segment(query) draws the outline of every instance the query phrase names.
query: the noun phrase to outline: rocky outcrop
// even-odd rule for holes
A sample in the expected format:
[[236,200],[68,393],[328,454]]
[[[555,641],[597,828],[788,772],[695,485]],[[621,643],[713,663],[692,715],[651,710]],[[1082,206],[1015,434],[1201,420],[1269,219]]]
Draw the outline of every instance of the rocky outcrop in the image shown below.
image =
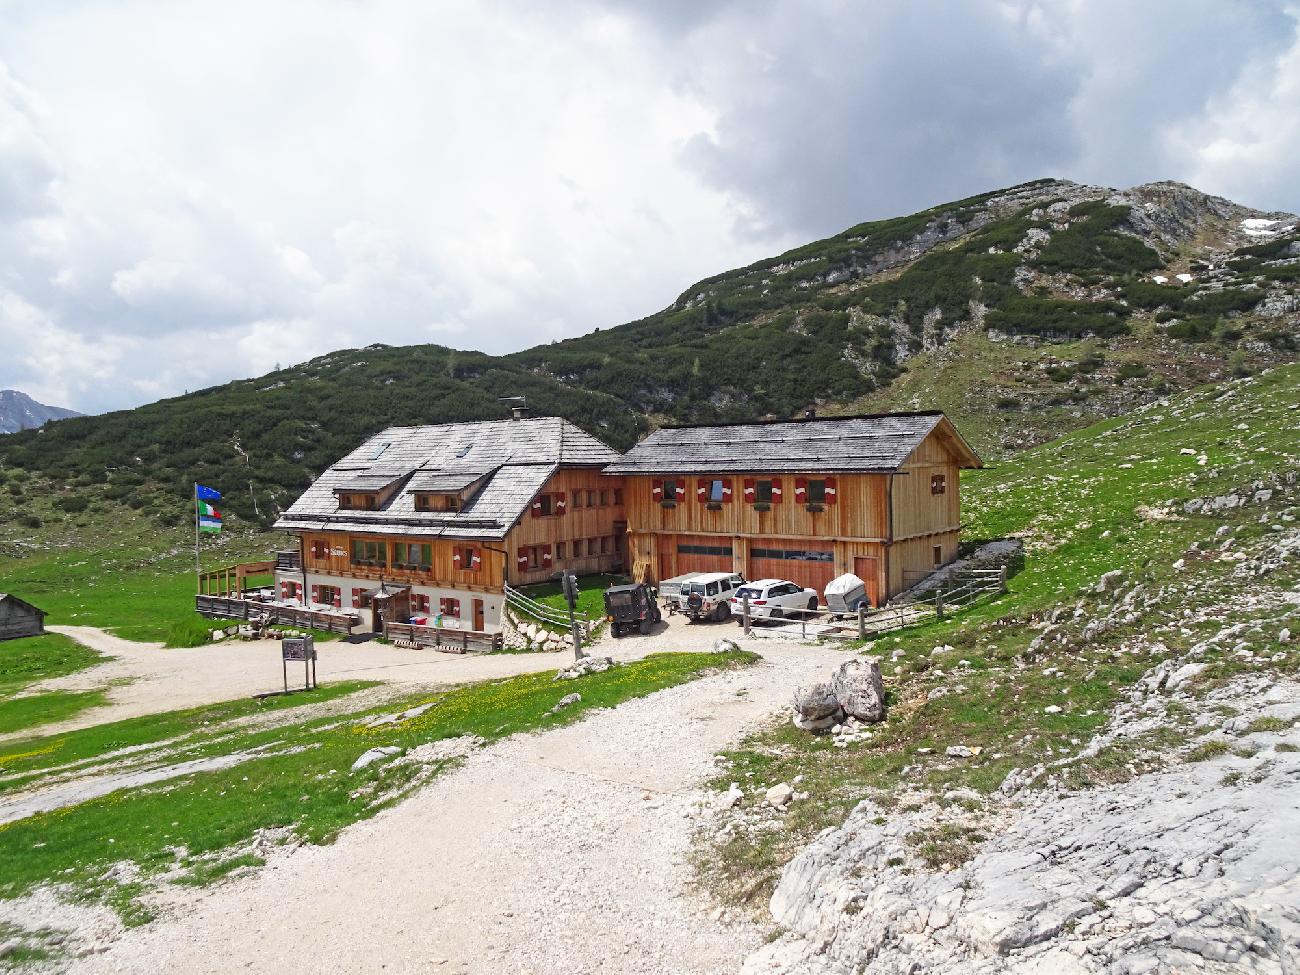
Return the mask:
[[[1300,846],[1289,840],[1300,806],[1293,783],[1300,775],[1300,684],[1279,685],[1259,675],[1210,698],[1242,713],[1225,721],[1222,710],[1206,709],[1205,716],[1223,725],[1217,735],[1235,746],[1217,758],[1180,766],[1111,787],[1073,794],[1037,793],[992,815],[1004,826],[967,862],[943,871],[917,864],[915,839],[935,827],[936,807],[888,816],[868,800],[840,828],[823,834],[788,865],[770,902],[775,920],[790,932],[748,959],[743,972],[836,975],[865,970],[890,975],[927,971],[972,975],[1022,973],[1291,972],[1300,967]],[[1165,691],[1180,669],[1166,669],[1157,681]]]
[[885,715],[885,695],[879,663],[875,660],[851,659],[841,666],[832,680],[831,685],[836,699],[846,715],[859,721],[871,723],[882,721]]

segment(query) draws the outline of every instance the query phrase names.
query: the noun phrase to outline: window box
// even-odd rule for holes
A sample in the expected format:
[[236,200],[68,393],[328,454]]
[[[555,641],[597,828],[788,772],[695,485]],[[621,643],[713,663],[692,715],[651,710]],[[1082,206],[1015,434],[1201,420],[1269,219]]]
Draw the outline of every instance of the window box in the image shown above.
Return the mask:
[[810,503],[806,505],[806,510],[813,513],[822,512],[826,509],[824,503]]
[[769,511],[771,508],[771,502],[761,501],[753,504],[754,511]]
[[660,502],[661,507],[666,509],[675,508],[676,506],[676,500],[664,500]]
[[706,510],[714,511],[718,511],[722,510],[723,506],[721,502],[713,501],[706,504]]

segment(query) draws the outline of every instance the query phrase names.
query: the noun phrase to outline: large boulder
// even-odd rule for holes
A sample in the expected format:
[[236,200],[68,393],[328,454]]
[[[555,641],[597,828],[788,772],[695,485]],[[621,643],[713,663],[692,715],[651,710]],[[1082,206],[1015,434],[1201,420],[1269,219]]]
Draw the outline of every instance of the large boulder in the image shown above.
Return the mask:
[[829,729],[842,720],[843,710],[830,683],[819,683],[796,689],[793,699],[793,724],[802,729],[812,731]]
[[837,703],[845,713],[861,721],[872,723],[882,721],[885,716],[885,695],[878,661],[855,658],[847,661],[840,667],[831,682],[831,687]]

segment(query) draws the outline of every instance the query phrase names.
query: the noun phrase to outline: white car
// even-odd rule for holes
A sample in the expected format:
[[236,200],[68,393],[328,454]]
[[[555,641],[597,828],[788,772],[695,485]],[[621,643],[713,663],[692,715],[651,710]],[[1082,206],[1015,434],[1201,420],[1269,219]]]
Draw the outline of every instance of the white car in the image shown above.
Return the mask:
[[665,600],[671,611],[683,613],[693,620],[709,619],[720,622],[730,618],[729,598],[746,582],[740,574],[716,572],[712,573],[694,573],[664,582],[663,589],[670,591]]
[[819,596],[816,590],[803,588],[789,581],[777,579],[765,579],[747,583],[733,594],[730,600],[731,613],[738,620],[742,618],[744,597],[748,596],[750,619],[778,619],[786,617],[798,617],[810,610],[817,610],[819,603]]

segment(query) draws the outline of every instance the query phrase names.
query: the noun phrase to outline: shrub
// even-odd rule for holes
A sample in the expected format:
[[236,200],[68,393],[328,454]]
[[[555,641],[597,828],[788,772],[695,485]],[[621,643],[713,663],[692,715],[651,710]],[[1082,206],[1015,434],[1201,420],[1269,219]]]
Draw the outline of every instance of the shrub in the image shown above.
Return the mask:
[[88,499],[80,495],[67,495],[59,498],[55,501],[56,506],[69,513],[80,513],[85,511],[89,505]]
[[996,402],[996,408],[1004,410],[1014,410],[1018,409],[1022,406],[1022,402],[1019,398],[1012,396],[1002,396]]
[[1119,367],[1117,371],[1116,377],[1119,382],[1123,382],[1132,379],[1146,378],[1150,373],[1149,368],[1142,364],[1134,362],[1124,362]]

